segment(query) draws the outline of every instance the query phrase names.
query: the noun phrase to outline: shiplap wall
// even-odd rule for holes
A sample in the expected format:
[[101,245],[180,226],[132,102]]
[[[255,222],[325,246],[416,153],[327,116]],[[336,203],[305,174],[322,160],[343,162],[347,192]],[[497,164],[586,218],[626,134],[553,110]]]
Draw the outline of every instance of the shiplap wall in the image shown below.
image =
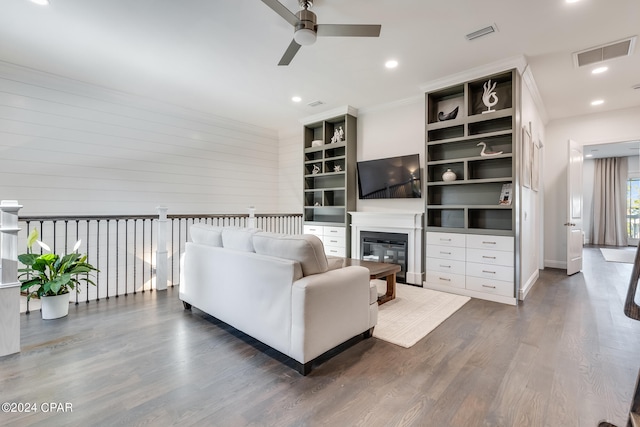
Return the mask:
[[103,88],[0,62],[0,199],[16,199],[24,206],[20,215],[131,214],[151,214],[158,205],[168,206],[170,213],[247,213],[248,206],[255,206],[258,213],[278,212],[278,187],[281,182],[278,134],[274,131]]

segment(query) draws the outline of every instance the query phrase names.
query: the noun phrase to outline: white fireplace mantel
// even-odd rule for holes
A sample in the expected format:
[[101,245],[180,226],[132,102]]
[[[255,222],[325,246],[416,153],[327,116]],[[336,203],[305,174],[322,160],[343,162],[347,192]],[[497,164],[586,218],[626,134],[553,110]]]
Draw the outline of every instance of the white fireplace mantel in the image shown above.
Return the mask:
[[415,284],[422,286],[423,281],[422,260],[422,236],[423,232],[422,221],[423,212],[348,212],[351,216],[351,249],[352,257],[359,258],[361,253],[360,242],[360,233],[363,231],[407,234],[408,238],[407,257],[407,268],[406,277],[407,283]]

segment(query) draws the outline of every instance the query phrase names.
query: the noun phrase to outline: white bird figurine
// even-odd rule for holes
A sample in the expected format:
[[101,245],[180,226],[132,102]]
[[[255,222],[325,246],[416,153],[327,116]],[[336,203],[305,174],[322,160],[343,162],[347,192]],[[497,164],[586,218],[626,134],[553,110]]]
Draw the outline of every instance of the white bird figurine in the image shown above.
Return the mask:
[[487,145],[485,142],[481,142],[477,144],[477,146],[481,146],[483,147],[481,152],[480,155],[484,157],[488,156],[492,156],[499,155],[503,153],[503,151],[495,152],[486,152]]

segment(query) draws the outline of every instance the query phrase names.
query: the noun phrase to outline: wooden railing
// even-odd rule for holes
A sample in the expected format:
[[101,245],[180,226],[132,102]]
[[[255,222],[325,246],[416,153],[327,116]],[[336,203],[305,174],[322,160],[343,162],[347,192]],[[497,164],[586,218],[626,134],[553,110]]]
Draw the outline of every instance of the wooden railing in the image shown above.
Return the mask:
[[[150,291],[178,284],[180,275],[180,258],[189,236],[189,225],[196,223],[204,223],[217,226],[256,227],[265,231],[290,234],[301,234],[303,226],[302,214],[193,214],[164,214],[161,210],[158,215],[58,216],[23,216],[19,217],[18,253],[26,253],[26,238],[33,227],[38,230],[40,240],[49,245],[53,252],[62,254],[71,250],[77,241],[81,240],[80,253],[88,254],[88,261],[101,271],[96,276],[96,286],[88,286],[76,295],[76,303],[102,299]],[[164,277],[159,279],[160,271]]]

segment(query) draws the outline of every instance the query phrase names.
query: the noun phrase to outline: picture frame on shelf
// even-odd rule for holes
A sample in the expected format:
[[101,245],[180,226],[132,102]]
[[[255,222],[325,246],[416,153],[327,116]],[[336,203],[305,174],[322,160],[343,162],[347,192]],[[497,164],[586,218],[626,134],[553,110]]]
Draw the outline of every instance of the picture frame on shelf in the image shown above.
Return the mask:
[[531,188],[532,171],[531,156],[531,148],[532,144],[531,135],[528,128],[525,126],[523,126],[522,131],[522,162],[521,173],[522,185],[527,188]]

